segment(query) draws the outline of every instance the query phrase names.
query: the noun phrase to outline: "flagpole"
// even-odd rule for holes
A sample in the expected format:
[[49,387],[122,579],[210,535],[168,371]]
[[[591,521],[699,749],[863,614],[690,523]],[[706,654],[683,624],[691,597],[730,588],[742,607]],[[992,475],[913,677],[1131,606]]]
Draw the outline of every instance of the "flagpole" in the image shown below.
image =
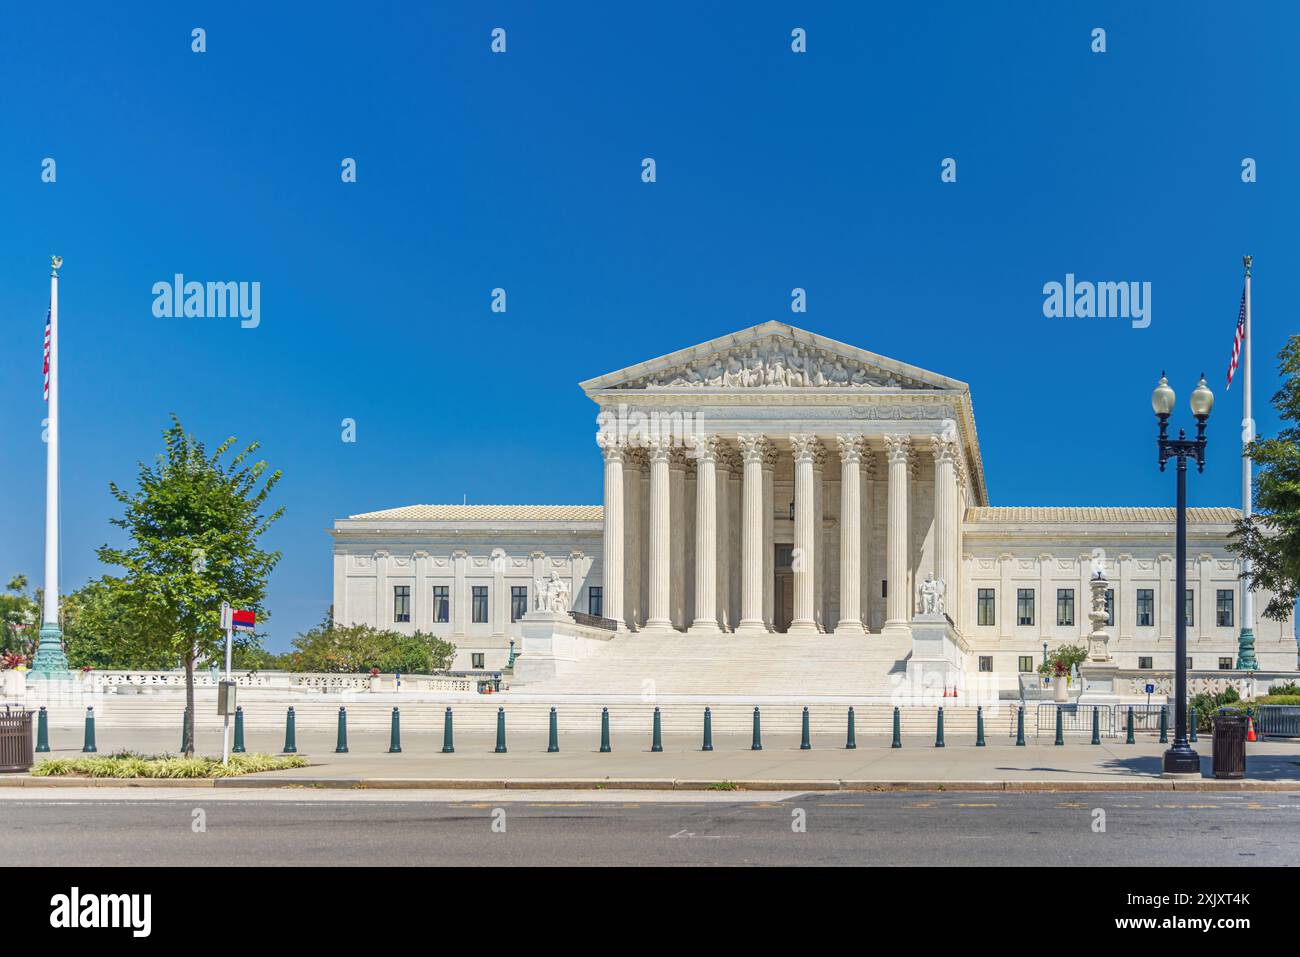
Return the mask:
[[45,567],[42,618],[38,647],[32,663],[32,673],[44,677],[52,677],[69,671],[63,648],[59,614],[59,453],[58,274],[63,258],[53,255],[51,262],[49,321],[49,392],[46,436],[47,456],[45,542]]
[[[1253,514],[1252,489],[1253,462],[1248,452],[1249,443],[1254,440],[1256,431],[1251,408],[1252,391],[1251,278],[1252,255],[1243,256],[1245,306],[1243,402],[1242,507],[1243,518],[1248,520]],[[1250,587],[1251,562],[1247,556],[1242,559],[1242,610],[1237,665],[1238,670],[1253,671],[1259,669],[1255,653],[1254,624],[1254,594]]]

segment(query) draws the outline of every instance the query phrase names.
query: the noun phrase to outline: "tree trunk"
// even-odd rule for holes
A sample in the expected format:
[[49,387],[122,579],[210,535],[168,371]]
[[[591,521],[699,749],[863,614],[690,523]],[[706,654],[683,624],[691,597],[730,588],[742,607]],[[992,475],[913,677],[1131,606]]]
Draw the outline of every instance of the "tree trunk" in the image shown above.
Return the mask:
[[186,757],[192,757],[194,753],[195,715],[194,684],[194,653],[192,649],[185,655],[186,687],[186,732],[184,738],[184,749]]

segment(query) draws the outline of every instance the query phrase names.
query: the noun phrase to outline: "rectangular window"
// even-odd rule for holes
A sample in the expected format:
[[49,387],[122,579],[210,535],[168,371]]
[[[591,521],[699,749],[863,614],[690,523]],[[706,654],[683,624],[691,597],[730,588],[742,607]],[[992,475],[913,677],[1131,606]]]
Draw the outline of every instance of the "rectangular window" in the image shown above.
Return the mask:
[[978,661],[978,670],[982,673],[989,673],[993,672],[993,660],[992,656],[986,655],[980,655]]
[[1138,659],[1138,668],[1141,670],[1151,670],[1153,667],[1153,658],[1148,656],[1140,656]]
[[1114,600],[1115,594],[1114,589],[1107,589],[1105,593],[1105,606],[1107,614],[1107,626],[1114,626]]
[[527,586],[511,586],[511,622],[519,621],[528,612],[528,590]]
[[394,586],[394,622],[410,622],[411,618],[410,609],[410,586]]
[[603,617],[603,588],[599,586],[590,586],[588,590],[589,606],[589,614],[596,617]]
[[449,586],[433,586],[433,622],[438,623],[447,623],[449,619]]
[[1034,589],[1017,589],[1017,625],[1034,625]]
[[1057,589],[1057,626],[1070,626],[1074,624],[1074,589]]
[[487,623],[489,619],[488,614],[488,586],[472,586],[472,623]]
[[1187,588],[1185,594],[1185,614],[1186,624],[1189,628],[1194,626],[1195,622],[1194,614],[1195,602],[1194,598],[1195,594],[1193,589]]
[[995,588],[978,588],[977,593],[977,610],[978,616],[977,621],[979,626],[995,626]]
[[1136,598],[1136,606],[1137,626],[1152,626],[1154,622],[1154,589],[1137,589]]
[[1191,656],[1188,656],[1185,661],[1186,661],[1185,667],[1188,671],[1193,670],[1193,660]]
[[1018,662],[1019,673],[1033,673],[1035,670],[1034,659],[1032,655],[1020,655]]
[[881,598],[888,598],[888,584],[887,580],[882,580],[881,585]]
[[1216,624],[1220,627],[1229,627],[1233,625],[1233,604],[1234,594],[1232,590],[1219,589],[1217,593],[1216,602]]
[[1219,663],[1219,670],[1233,670],[1233,659],[1230,657],[1221,657],[1218,659]]
[[472,668],[477,669],[483,669],[485,666],[484,653],[472,653]]

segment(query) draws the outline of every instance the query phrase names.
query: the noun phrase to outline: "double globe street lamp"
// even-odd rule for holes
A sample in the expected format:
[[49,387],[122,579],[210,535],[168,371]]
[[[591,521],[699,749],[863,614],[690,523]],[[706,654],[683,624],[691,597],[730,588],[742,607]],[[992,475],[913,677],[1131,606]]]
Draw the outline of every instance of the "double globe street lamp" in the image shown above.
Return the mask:
[[1188,458],[1194,458],[1198,472],[1203,472],[1206,422],[1213,406],[1213,395],[1203,375],[1190,398],[1191,410],[1198,423],[1195,439],[1187,439],[1181,428],[1176,439],[1167,437],[1168,420],[1175,404],[1176,397],[1163,372],[1152,396],[1152,407],[1159,421],[1158,459],[1161,472],[1170,458],[1177,458],[1175,589],[1175,736],[1173,744],[1163,755],[1163,773],[1200,776],[1200,757],[1188,742],[1187,682],[1186,587],[1186,479]]

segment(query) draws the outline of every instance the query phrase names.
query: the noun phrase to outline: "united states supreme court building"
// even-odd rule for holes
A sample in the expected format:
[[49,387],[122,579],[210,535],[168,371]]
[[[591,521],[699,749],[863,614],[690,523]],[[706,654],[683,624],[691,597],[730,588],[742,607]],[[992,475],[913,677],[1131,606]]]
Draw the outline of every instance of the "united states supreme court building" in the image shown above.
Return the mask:
[[[825,688],[870,694],[925,664],[946,684],[982,676],[1007,689],[1035,671],[1046,650],[1105,631],[1103,657],[1123,674],[1173,669],[1176,600],[1186,603],[1191,668],[1197,672],[1235,669],[1242,607],[1239,560],[1225,549],[1238,509],[1223,507],[1189,509],[1186,594],[1174,595],[1174,508],[991,506],[968,384],[778,322],[768,322],[580,383],[599,410],[593,448],[603,465],[602,505],[410,505],[349,516],[333,524],[333,601],[336,621],[435,634],[456,644],[456,668],[498,670],[513,664],[515,682],[549,689],[610,690],[651,670],[674,689],[717,689],[725,672],[733,691]],[[1258,618],[1253,631],[1260,670],[1295,671],[1297,654],[1293,624]]]

